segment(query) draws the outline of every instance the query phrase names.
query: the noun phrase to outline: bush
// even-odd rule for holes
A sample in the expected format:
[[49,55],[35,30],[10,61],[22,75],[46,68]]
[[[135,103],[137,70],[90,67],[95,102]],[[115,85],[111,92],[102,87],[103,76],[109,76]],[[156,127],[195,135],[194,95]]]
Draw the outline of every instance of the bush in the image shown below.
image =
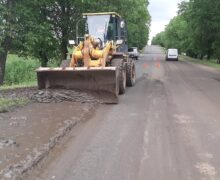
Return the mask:
[[34,59],[19,57],[16,55],[11,55],[11,53],[8,57],[6,65],[6,70],[5,75],[4,84],[8,85],[17,84],[28,83],[36,81],[36,73],[35,71],[40,65],[39,61]]

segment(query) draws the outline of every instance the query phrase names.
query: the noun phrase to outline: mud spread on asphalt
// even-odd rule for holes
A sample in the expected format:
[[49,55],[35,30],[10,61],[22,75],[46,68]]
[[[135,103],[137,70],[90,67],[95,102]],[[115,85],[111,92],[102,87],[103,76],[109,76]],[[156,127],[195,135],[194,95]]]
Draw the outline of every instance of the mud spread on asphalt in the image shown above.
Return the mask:
[[65,101],[81,102],[86,103],[97,103],[100,101],[94,96],[93,96],[90,94],[82,92],[78,92],[73,90],[64,90],[61,89],[57,90],[40,90],[36,92],[31,95],[31,100],[35,101],[36,102],[46,103],[55,102],[57,103]]
[[23,89],[9,90],[0,92],[0,96],[10,98],[19,98],[26,97],[30,99],[31,103],[27,106],[10,111],[6,113],[0,113],[0,179],[8,178],[12,179],[24,173],[34,166],[43,158],[44,158],[60,139],[64,136],[76,125],[89,119],[94,114],[94,108],[98,106],[99,101],[90,94],[67,90],[62,90],[40,91],[34,88],[21,88]]
[[50,103],[54,102],[57,103],[66,101],[71,102],[93,103],[100,103],[104,102],[94,93],[90,92],[81,92],[73,90],[59,89],[53,89],[39,90],[35,88],[19,88],[17,89],[9,90],[5,90],[0,92],[0,97],[11,98],[11,99],[20,98],[27,98],[33,102],[42,103]]

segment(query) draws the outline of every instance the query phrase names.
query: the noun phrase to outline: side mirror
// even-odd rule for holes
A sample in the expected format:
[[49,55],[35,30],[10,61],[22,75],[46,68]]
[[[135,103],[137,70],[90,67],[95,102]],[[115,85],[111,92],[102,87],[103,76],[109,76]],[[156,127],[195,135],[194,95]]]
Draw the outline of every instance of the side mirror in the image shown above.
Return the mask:
[[116,41],[116,45],[120,45],[124,42],[122,41],[124,40],[120,39]]
[[121,21],[120,26],[122,29],[125,27],[125,22],[123,21]]
[[69,40],[69,44],[71,45],[75,45],[75,41],[73,40]]

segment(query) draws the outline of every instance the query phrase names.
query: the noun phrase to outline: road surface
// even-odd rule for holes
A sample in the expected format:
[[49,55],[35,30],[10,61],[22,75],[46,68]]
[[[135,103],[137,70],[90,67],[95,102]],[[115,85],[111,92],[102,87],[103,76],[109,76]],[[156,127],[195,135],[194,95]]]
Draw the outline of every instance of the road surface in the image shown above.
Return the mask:
[[103,105],[98,107],[94,117],[80,127],[77,131],[73,132],[71,137],[62,150],[36,175],[32,174],[30,179],[43,179],[47,180],[51,179],[64,180],[220,180],[220,77],[220,72],[210,68],[181,61],[179,62],[172,61],[166,62],[164,54],[160,48],[155,46],[145,47],[144,53],[136,63],[137,71],[137,82],[135,87],[127,89],[126,94],[120,97],[120,103],[117,105]]

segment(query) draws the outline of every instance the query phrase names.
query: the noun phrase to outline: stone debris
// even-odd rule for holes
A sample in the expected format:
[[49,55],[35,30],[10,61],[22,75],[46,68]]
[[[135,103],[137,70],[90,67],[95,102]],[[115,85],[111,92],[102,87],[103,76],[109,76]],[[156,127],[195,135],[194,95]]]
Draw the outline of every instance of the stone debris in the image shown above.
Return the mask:
[[18,122],[12,122],[8,125],[16,127],[20,126],[20,123]]
[[51,89],[39,90],[35,88],[17,88],[19,89],[1,91],[0,96],[0,98],[8,98],[12,99],[27,98],[32,101],[34,102],[41,103],[58,103],[66,101],[71,102],[90,103],[102,103],[106,102],[102,99],[100,99],[99,93],[86,92],[82,92],[74,90],[62,89]]
[[4,148],[5,147],[16,147],[18,144],[14,141],[10,139],[6,140],[4,139],[0,139],[0,149]]
[[30,95],[30,99],[34,101],[34,102],[45,103],[57,103],[65,101],[79,102],[84,103],[98,103],[99,101],[97,98],[87,93],[83,92],[79,92],[72,90],[65,90],[53,89],[55,90],[49,89],[51,90],[39,90]]

